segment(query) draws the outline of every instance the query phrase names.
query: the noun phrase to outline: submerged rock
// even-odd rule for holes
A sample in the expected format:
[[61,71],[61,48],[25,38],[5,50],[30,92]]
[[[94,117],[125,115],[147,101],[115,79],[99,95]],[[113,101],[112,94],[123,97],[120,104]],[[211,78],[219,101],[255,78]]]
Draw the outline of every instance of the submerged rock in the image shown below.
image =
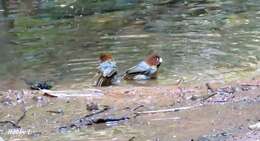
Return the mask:
[[27,85],[29,85],[30,89],[33,90],[38,90],[47,89],[48,90],[52,88],[53,86],[52,82],[50,81],[36,81],[24,80]]
[[29,87],[33,90],[37,90],[46,89],[51,89],[53,86],[47,81],[38,81],[34,83]]

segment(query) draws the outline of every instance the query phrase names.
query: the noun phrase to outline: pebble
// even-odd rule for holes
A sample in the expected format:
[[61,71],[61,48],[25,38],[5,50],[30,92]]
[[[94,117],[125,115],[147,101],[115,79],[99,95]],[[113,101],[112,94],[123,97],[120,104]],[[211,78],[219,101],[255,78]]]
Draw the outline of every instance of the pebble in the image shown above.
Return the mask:
[[33,99],[34,100],[37,102],[39,102],[43,101],[43,97],[41,96],[34,96]]
[[99,110],[99,108],[97,104],[96,103],[92,103],[91,101],[91,103],[86,105],[86,109],[89,111],[92,111]]
[[260,131],[260,122],[257,123],[249,126],[250,131],[251,130],[256,130]]

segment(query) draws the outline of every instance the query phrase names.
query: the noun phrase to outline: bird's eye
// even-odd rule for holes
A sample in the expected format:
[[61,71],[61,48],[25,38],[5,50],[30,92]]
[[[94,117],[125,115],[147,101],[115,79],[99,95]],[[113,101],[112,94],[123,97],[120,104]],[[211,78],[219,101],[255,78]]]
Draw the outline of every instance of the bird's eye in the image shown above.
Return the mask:
[[160,57],[156,56],[156,61],[159,62],[160,61]]

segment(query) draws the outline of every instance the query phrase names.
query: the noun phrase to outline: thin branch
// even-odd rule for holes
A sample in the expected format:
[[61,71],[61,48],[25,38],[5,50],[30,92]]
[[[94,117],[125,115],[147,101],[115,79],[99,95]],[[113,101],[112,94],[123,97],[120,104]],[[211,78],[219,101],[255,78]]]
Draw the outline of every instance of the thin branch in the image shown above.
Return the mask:
[[210,83],[206,83],[206,87],[209,93],[210,91],[211,93],[215,91],[214,90],[209,84]]
[[127,141],[133,141],[137,138],[134,136],[132,137]]
[[[123,116],[117,117],[114,118],[107,115],[106,115],[99,117],[92,117],[98,114],[102,113],[110,109],[110,107],[104,107],[104,109],[97,111],[97,112],[86,115],[85,116],[80,118],[65,126],[59,127],[59,131],[62,132],[63,132],[70,129],[75,128],[80,128],[84,126],[87,126],[92,125],[105,123],[110,122],[117,122],[127,120],[128,120],[133,117],[128,115],[132,115],[131,114],[135,115],[134,111],[144,106],[142,105],[138,105],[138,106],[131,109],[130,110],[128,113]],[[121,110],[125,110],[127,108],[125,108]],[[129,109],[128,107],[127,109]]]
[[27,111],[25,110],[22,115],[17,121],[16,123],[18,126],[20,122],[25,118],[26,114]]
[[21,126],[19,124],[24,118],[26,115],[26,111],[27,113],[26,109],[21,116],[20,116],[16,122],[14,121],[6,120],[8,121],[0,121],[0,124],[10,124],[14,127],[17,128],[21,128]]
[[132,109],[132,111],[135,111],[139,109],[140,108],[144,107],[144,105],[138,105],[138,106]]
[[57,114],[63,114],[65,112],[61,111],[57,110],[58,111],[53,110],[49,110],[45,112],[47,112]]
[[21,128],[18,124],[13,121],[0,121],[0,124],[10,124],[14,127],[17,128]]
[[110,109],[111,108],[107,106],[105,107],[101,110],[98,111],[84,116],[83,118],[87,118],[93,116],[104,112]]
[[208,84],[210,83],[206,83],[206,87],[207,89],[208,95],[202,96],[202,101],[205,101],[210,98],[216,95],[218,93]]
[[202,101],[205,101],[210,98],[216,95],[218,93],[217,92],[207,95],[202,96]]
[[193,106],[182,107],[176,108],[166,109],[158,110],[146,111],[138,112],[135,114],[153,114],[160,113],[173,112],[177,112],[178,111],[192,109],[200,106],[202,105],[197,105]]

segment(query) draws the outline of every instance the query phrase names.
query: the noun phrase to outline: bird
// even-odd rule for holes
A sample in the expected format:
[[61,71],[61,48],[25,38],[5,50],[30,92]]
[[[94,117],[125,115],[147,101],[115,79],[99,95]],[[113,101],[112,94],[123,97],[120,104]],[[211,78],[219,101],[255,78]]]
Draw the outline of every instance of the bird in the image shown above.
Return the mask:
[[108,53],[102,53],[99,57],[100,63],[98,67],[99,72],[99,76],[97,81],[96,84],[97,87],[108,86],[115,84],[117,80],[117,76],[118,70],[116,62],[113,59],[112,54]]
[[154,53],[150,53],[146,58],[135,66],[126,70],[123,76],[124,80],[144,80],[155,79],[157,78],[158,70],[160,66],[163,61],[163,60],[158,54]]

